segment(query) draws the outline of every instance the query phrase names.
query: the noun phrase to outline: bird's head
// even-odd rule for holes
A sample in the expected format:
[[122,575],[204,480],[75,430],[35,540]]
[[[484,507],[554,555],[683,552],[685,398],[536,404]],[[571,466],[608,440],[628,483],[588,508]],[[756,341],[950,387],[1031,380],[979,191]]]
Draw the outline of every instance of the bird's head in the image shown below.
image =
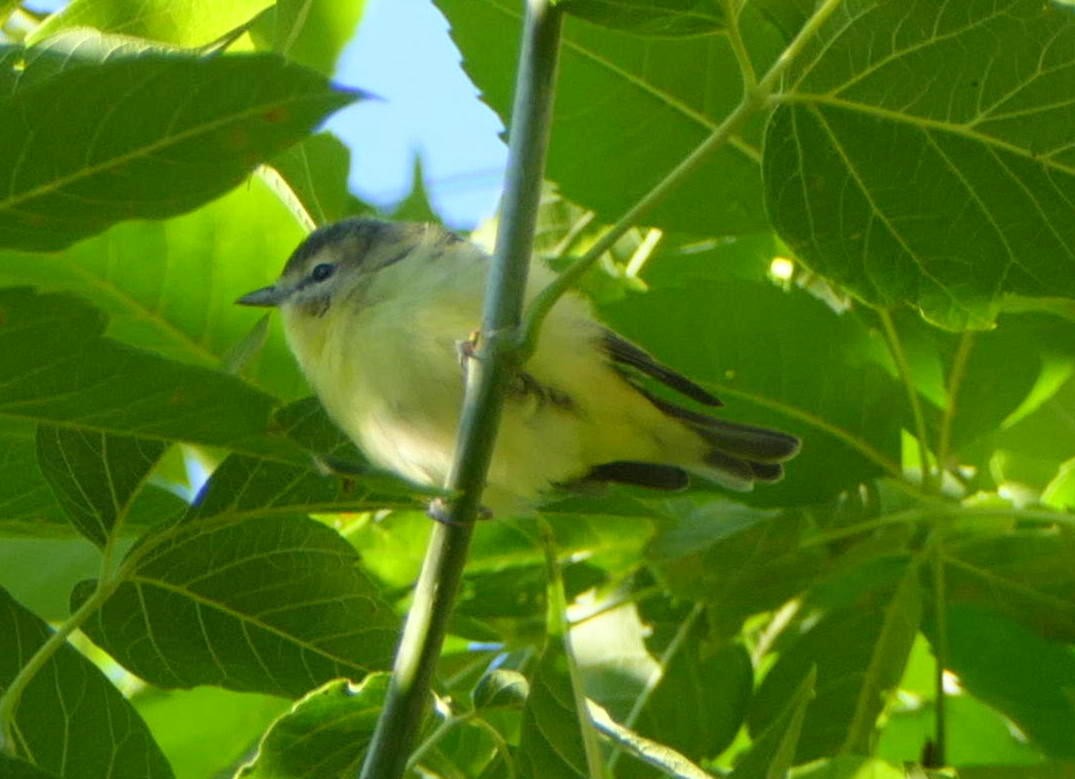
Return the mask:
[[236,301],[239,305],[280,308],[291,318],[324,318],[336,302],[364,286],[377,272],[406,258],[425,240],[427,226],[414,223],[394,223],[366,217],[356,217],[316,229],[297,247],[288,260],[279,279],[272,285],[247,293]]

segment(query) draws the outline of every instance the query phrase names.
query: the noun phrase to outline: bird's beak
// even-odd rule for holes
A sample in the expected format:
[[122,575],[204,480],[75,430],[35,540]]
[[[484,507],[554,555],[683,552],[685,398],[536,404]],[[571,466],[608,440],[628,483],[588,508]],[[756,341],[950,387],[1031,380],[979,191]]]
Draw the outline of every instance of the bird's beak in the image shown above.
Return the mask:
[[251,292],[244,295],[234,302],[239,305],[258,307],[275,307],[281,304],[287,298],[287,291],[275,285],[262,288]]

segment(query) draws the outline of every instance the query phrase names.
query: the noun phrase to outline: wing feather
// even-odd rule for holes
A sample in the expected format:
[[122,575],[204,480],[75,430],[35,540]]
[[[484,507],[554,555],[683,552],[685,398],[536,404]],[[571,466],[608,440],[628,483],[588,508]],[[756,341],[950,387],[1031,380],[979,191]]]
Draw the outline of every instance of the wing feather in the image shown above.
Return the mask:
[[603,333],[603,344],[606,352],[615,364],[632,368],[662,383],[685,396],[705,405],[716,407],[724,405],[717,397],[681,374],[659,362],[645,351],[607,328]]

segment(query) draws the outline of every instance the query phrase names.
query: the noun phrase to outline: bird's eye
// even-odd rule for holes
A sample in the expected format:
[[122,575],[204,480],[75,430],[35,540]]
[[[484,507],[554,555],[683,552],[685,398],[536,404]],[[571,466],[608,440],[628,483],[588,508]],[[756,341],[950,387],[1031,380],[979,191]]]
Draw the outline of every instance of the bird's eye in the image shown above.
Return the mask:
[[313,268],[309,276],[316,282],[320,282],[325,280],[332,276],[335,270],[335,265],[328,263],[320,263]]

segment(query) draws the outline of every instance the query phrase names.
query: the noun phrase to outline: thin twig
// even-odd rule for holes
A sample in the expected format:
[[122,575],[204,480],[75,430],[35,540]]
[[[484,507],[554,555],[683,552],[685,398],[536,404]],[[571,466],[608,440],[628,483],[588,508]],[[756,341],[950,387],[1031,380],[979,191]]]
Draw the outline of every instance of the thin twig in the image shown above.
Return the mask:
[[949,374],[949,378],[946,390],[946,400],[937,449],[937,460],[939,472],[943,474],[950,450],[952,426],[955,418],[959,394],[965,375],[970,353],[975,339],[973,331],[966,331],[961,334]]
[[[670,664],[678,653],[700,617],[704,613],[705,607],[702,603],[697,603],[692,609],[680,625],[673,638],[669,643],[636,699],[630,711],[622,724],[624,728],[632,729],[655,691]],[[615,751],[610,757],[608,763],[608,769],[611,774],[622,751]]]
[[585,253],[543,290],[529,305],[519,342],[519,359],[524,362],[535,350],[542,323],[558,299],[574,286],[599,257],[611,248],[625,232],[635,226],[693,173],[713,153],[734,139],[744,124],[759,111],[768,108],[777,84],[787,69],[818,32],[827,19],[839,8],[844,0],[824,0],[754,88],[746,91],[740,102],[703,142],[615,222]]
[[933,767],[945,766],[946,762],[947,745],[946,698],[944,687],[944,674],[948,656],[947,622],[945,610],[946,586],[941,536],[938,534],[934,539],[931,557],[934,594],[934,609],[936,616],[937,642],[934,648],[935,662],[935,701],[934,705],[935,723],[932,757]]
[[399,647],[387,698],[361,773],[362,779],[392,779],[401,776],[420,731],[430,694],[431,683],[464,566],[497,431],[507,379],[511,369],[513,339],[504,336],[516,330],[520,317],[539,204],[551,116],[562,16],[548,0],[528,0],[512,119],[504,200],[483,314],[480,352],[468,371],[465,399],[453,465],[447,485],[454,496],[445,522],[435,525]]
[[877,309],[890,351],[896,365],[897,371],[906,391],[913,419],[918,446],[922,488],[929,491],[932,484],[931,470],[928,455],[929,447],[924,418],[909,363],[890,313],[884,309]]

